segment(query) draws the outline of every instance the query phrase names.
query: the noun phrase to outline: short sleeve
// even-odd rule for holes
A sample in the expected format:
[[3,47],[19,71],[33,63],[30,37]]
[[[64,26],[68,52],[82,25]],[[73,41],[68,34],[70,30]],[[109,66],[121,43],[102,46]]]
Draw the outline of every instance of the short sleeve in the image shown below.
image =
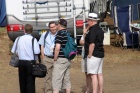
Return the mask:
[[[11,51],[13,53],[15,52],[16,44],[17,43],[17,40],[20,37],[16,38],[15,42],[14,43],[12,48]],[[16,51],[17,52],[17,51]]]
[[84,40],[84,36],[83,34],[80,40]]
[[[95,43],[96,39],[96,35],[95,31],[90,31],[89,34],[89,43]],[[93,30],[94,30],[94,29],[93,28]]]
[[34,52],[35,54],[39,54],[40,52],[39,44],[38,43],[35,37],[34,42]]
[[40,45],[44,46],[44,39],[46,32],[42,34],[38,42]]
[[61,44],[62,42],[63,36],[61,32],[59,32],[56,36],[55,41],[55,45],[57,43]]

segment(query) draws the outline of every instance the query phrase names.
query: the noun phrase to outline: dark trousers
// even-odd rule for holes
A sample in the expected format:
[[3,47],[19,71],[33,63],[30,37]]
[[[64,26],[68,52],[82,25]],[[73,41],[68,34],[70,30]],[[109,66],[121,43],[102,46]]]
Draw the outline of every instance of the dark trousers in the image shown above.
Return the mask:
[[36,77],[32,76],[32,65],[36,62],[34,61],[20,60],[19,63],[19,71],[18,69],[19,75],[19,81],[20,89],[20,93],[35,93],[35,78]]

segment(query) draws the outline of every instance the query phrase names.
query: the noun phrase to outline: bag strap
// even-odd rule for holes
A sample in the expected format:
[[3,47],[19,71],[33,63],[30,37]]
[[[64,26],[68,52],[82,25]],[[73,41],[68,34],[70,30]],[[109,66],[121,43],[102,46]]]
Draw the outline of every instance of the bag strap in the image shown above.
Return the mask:
[[18,37],[15,49],[14,53],[16,53],[18,42],[20,37]]
[[44,37],[44,48],[45,46],[45,40],[48,35],[50,31],[47,31]]
[[34,59],[35,61],[34,49],[34,36],[32,39],[32,47]]
[[[35,61],[34,49],[34,40],[35,38],[33,36],[32,41],[32,47],[34,59]],[[41,63],[40,60],[39,63]]]

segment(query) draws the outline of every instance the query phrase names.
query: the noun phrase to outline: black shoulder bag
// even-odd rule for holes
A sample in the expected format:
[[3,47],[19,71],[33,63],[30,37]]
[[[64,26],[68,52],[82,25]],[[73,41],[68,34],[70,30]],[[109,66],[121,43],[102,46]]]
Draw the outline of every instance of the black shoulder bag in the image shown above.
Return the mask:
[[[40,60],[39,63],[37,63],[33,64],[32,73],[33,76],[41,78],[45,77],[47,73],[47,69],[45,65],[43,64],[41,64]],[[32,43],[33,55],[34,55],[34,38],[32,39]],[[34,61],[35,59],[35,55],[34,57]]]

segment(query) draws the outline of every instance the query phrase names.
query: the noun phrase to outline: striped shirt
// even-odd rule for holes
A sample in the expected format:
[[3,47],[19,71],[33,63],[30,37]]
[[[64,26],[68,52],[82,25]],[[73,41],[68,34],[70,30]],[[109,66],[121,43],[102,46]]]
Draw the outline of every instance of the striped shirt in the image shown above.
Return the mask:
[[60,51],[58,57],[62,57],[65,58],[64,54],[62,50],[63,47],[64,49],[67,42],[67,35],[64,33],[67,33],[66,29],[64,29],[59,31],[58,32],[55,39],[55,44],[58,43],[61,45]]

